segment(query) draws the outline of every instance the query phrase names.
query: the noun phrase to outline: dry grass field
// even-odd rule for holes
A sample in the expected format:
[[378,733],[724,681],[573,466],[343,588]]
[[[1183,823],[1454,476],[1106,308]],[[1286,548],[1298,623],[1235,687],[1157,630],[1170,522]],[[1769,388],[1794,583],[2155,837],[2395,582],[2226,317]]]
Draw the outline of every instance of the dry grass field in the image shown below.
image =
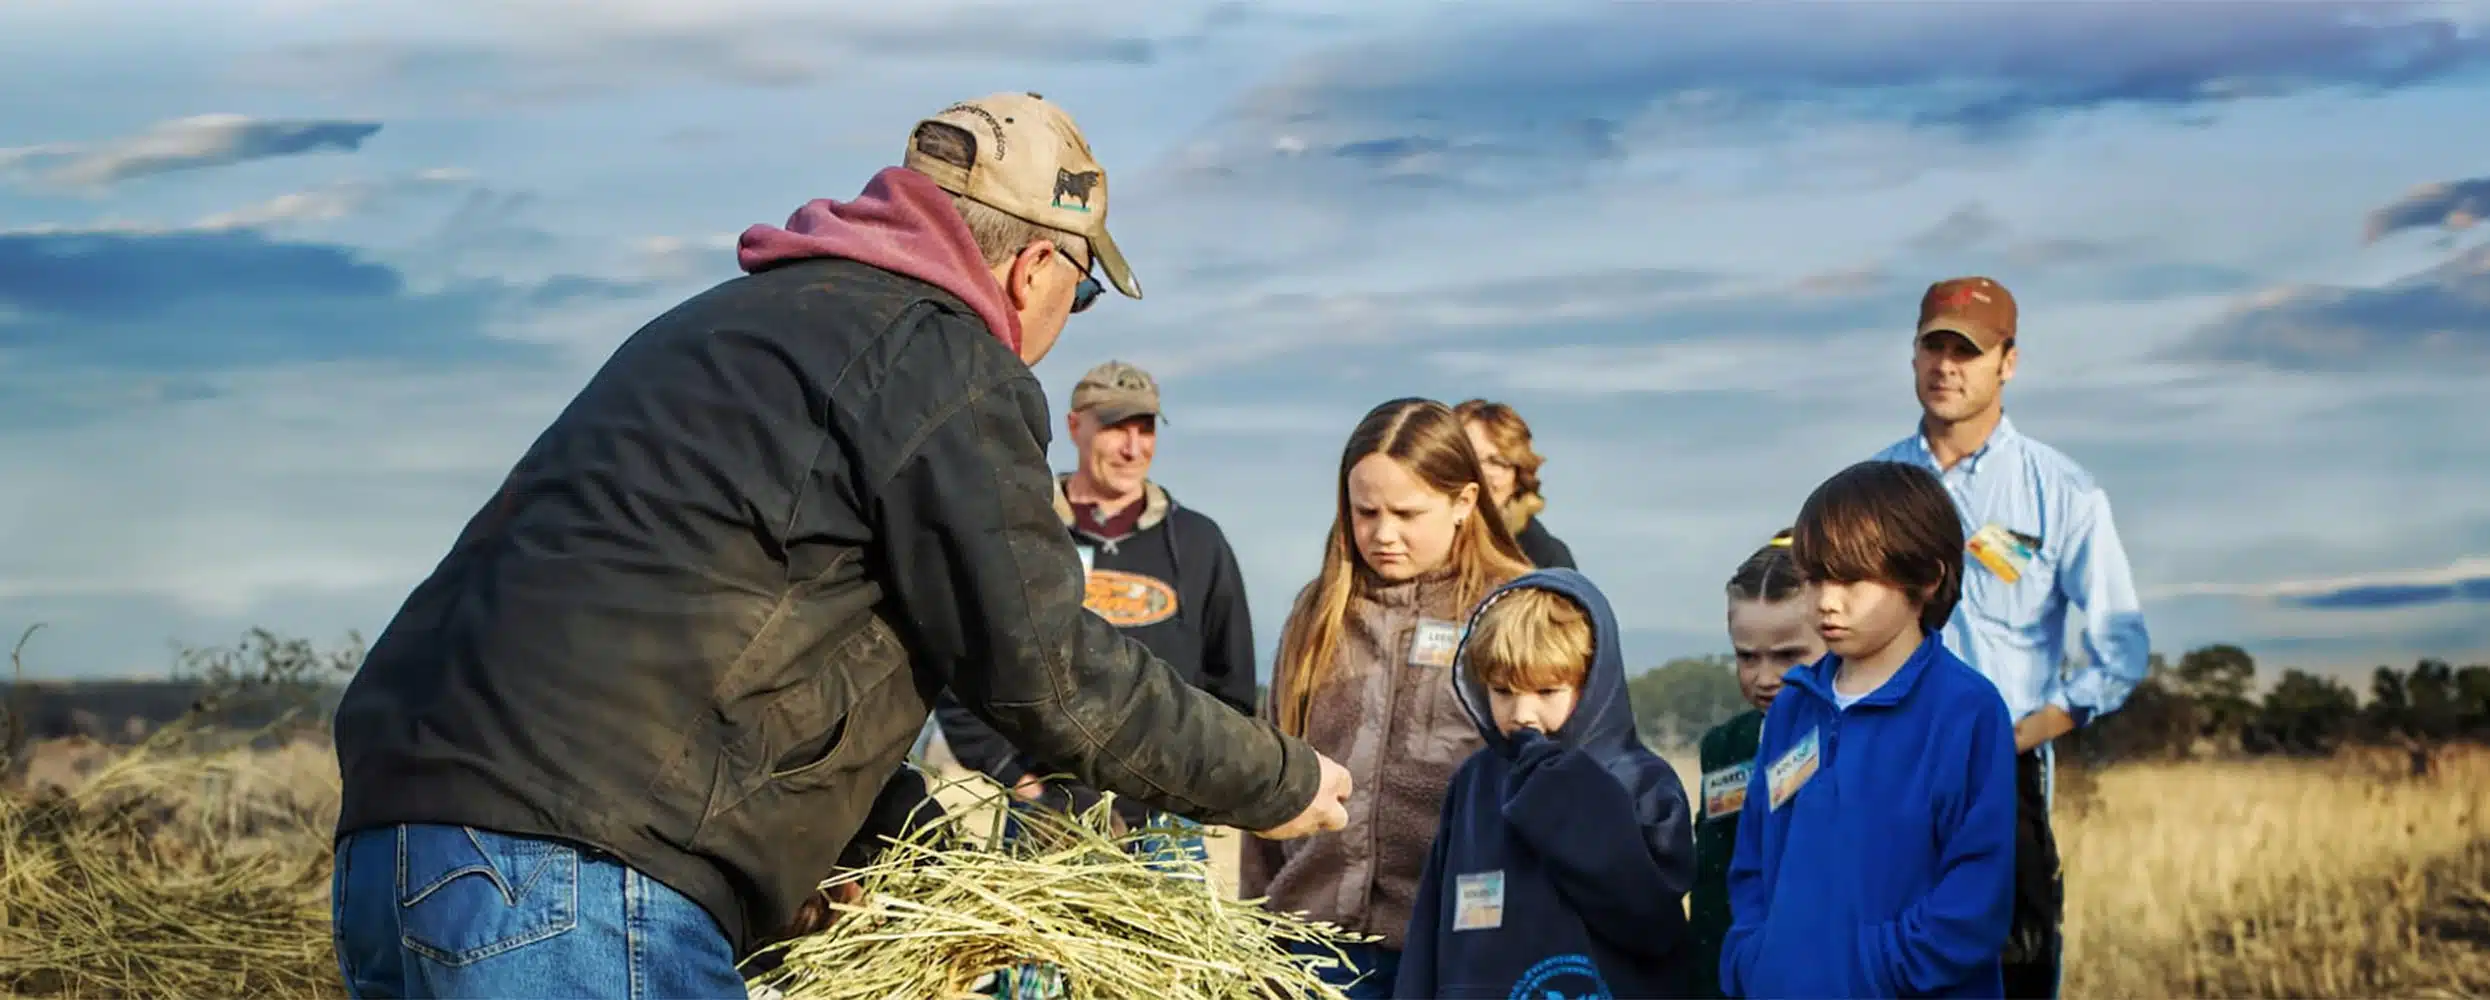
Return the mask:
[[[2435,779],[2409,780],[2396,761],[2350,756],[2333,760],[2133,765],[2069,778],[2063,786],[2060,827],[2069,881],[2069,997],[2441,997],[2490,995],[2490,754],[2450,754]],[[326,833],[336,782],[325,747],[301,744],[274,751],[209,753],[177,746],[134,758],[45,746],[28,776],[74,793],[0,793],[0,996],[336,996],[326,929]],[[1233,883],[1233,835],[1220,842],[1221,871]]]

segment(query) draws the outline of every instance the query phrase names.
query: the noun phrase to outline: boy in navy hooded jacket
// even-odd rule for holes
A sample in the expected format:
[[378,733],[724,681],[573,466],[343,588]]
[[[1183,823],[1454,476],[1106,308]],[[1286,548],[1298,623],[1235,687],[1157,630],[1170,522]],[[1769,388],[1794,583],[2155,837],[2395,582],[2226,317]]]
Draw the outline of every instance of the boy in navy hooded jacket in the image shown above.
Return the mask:
[[2001,957],[2013,913],[2017,819],[2014,729],[1994,684],[1941,645],[1938,636],[1958,600],[1966,542],[1959,516],[1944,486],[1926,469],[1898,462],[1865,462],[1838,473],[1807,498],[1794,529],[1793,557],[1816,591],[1817,626],[1830,652],[1812,665],[1791,669],[1765,717],[1727,880],[1732,919],[1720,956],[1720,986],[1732,997],[2004,997]]
[[1473,614],[1460,646],[1451,683],[1487,743],[1454,774],[1413,910],[1394,996],[1407,998],[1682,997],[1690,987],[1691,957],[1682,900],[1695,875],[1691,820],[1679,777],[1637,738],[1623,672],[1616,619],[1603,595],[1576,570],[1554,569],[1530,573],[1492,592]]

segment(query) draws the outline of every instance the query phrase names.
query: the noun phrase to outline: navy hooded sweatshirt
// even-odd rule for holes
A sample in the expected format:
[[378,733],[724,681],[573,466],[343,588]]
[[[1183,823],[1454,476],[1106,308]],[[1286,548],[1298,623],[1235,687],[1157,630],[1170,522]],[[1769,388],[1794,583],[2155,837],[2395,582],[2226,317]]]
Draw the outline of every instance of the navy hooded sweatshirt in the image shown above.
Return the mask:
[[1785,689],[1765,718],[1728,879],[1732,924],[1723,942],[1719,980],[1727,995],[1753,997],[2003,997],[2001,957],[2013,911],[2017,802],[2013,725],[1998,690],[1930,634],[1894,676],[1845,710],[1837,706],[1832,685],[1841,660],[1834,654],[1785,675]]
[[1487,742],[1453,775],[1414,908],[1395,988],[1397,998],[1595,999],[1685,996],[1692,958],[1682,901],[1695,873],[1691,820],[1681,783],[1673,769],[1639,742],[1626,687],[1616,619],[1605,597],[1576,570],[1552,569],[1528,573],[1490,594],[1479,610],[1519,588],[1541,588],[1568,597],[1585,609],[1594,626],[1593,658],[1572,716],[1549,737],[1525,729],[1508,739],[1495,726],[1485,689],[1467,676],[1465,650],[1451,675],[1460,700]]

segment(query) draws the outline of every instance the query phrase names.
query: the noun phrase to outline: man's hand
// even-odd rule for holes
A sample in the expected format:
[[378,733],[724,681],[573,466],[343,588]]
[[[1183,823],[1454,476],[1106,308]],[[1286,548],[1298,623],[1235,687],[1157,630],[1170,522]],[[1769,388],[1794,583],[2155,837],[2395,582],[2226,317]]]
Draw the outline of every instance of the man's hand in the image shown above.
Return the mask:
[[1271,840],[1286,840],[1343,829],[1347,822],[1346,800],[1352,791],[1352,778],[1347,769],[1327,756],[1317,753],[1321,778],[1317,792],[1312,802],[1295,818],[1277,827],[1256,832],[1257,836]]
[[793,919],[773,936],[773,940],[789,940],[821,933],[827,930],[838,920],[841,912],[833,908],[833,904],[855,906],[864,898],[861,883],[847,880],[811,894]]
[[2039,746],[2073,731],[2076,727],[2074,718],[2062,708],[2054,705],[2046,705],[2019,721],[2015,727],[2017,753],[2027,753]]

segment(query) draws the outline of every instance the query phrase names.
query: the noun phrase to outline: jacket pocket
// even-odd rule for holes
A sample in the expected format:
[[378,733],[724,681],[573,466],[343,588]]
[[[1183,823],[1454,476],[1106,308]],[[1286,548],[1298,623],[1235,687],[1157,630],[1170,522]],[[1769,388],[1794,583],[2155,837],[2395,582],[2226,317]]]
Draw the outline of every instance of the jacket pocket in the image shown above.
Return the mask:
[[554,840],[512,836],[460,826],[400,826],[397,833],[398,896],[402,944],[409,951],[442,965],[463,966],[560,936],[578,927],[580,853],[576,847]]

